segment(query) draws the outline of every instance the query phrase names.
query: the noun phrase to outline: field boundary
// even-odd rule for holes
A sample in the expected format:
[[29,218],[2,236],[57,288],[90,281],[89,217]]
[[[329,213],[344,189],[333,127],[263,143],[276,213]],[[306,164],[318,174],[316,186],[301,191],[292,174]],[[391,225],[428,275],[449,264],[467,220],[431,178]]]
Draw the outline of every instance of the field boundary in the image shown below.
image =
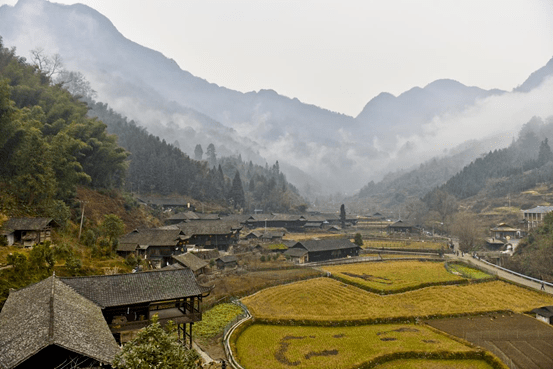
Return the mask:
[[508,314],[513,312],[509,310],[484,310],[486,311],[481,311],[465,313],[447,314],[438,314],[423,316],[408,316],[384,318],[373,318],[346,320],[326,320],[304,319],[278,319],[253,317],[253,322],[260,324],[273,325],[300,326],[325,327],[337,327],[341,326],[345,327],[350,326],[388,324],[417,324],[424,320],[428,320],[448,318],[458,318],[475,316],[479,316],[485,314]]

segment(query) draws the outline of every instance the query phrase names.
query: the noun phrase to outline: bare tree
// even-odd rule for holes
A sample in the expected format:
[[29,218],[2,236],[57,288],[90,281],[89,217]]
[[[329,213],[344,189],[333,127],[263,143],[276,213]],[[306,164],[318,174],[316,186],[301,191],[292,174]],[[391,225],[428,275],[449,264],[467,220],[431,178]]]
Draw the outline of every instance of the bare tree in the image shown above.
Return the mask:
[[61,56],[57,53],[50,56],[46,54],[43,48],[37,47],[31,51],[31,60],[37,68],[39,68],[47,77],[51,78],[55,75],[59,74],[63,69],[63,62]]
[[456,214],[453,221],[452,232],[459,240],[459,247],[461,251],[468,252],[473,250],[483,236],[482,232],[475,214],[466,212],[461,212]]

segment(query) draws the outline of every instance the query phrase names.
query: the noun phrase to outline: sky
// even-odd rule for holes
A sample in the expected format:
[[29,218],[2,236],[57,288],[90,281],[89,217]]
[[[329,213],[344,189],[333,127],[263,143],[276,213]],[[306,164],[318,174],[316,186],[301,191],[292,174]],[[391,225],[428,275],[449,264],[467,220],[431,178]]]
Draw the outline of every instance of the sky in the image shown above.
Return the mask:
[[[488,89],[497,88],[509,91],[521,84],[531,73],[545,65],[553,56],[553,0],[365,0],[313,0],[183,0],[179,1],[159,0],[82,0],[85,4],[105,15],[126,38],[160,52],[176,61],[182,69],[218,85],[244,92],[272,89],[283,95],[351,116],[357,116],[368,101],[383,91],[398,95],[416,86],[423,87],[436,79],[449,78],[467,85]],[[0,0],[0,4],[16,5],[17,0]],[[59,0],[52,2],[72,4],[77,1]]]

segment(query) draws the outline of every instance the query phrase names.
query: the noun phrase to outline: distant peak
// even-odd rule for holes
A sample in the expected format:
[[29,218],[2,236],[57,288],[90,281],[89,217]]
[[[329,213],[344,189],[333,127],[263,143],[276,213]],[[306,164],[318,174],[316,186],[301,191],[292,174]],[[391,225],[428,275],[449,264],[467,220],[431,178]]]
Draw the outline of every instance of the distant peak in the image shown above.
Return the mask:
[[464,86],[463,84],[455,80],[449,79],[439,79],[430,83],[423,88],[428,88],[437,87],[441,88],[446,87],[459,87]]

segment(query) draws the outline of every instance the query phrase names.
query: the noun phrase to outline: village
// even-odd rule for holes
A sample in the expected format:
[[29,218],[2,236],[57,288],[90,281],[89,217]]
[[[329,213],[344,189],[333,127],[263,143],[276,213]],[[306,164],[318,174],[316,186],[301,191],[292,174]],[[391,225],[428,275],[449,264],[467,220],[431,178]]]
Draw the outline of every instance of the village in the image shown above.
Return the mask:
[[[174,211],[175,205],[168,201],[155,204],[166,212],[165,224],[155,228],[139,228],[119,237],[115,251],[121,258],[137,261],[132,273],[82,277],[51,277],[18,291],[11,292],[0,315],[1,364],[3,368],[29,367],[51,363],[51,367],[57,366],[59,357],[66,357],[84,367],[109,366],[122,345],[132,341],[140,330],[155,321],[163,325],[170,321],[177,325],[178,340],[186,347],[195,348],[204,354],[204,365],[241,367],[228,343],[228,338],[219,337],[215,343],[203,340],[203,348],[195,342],[194,325],[202,321],[202,313],[218,304],[232,302],[268,287],[301,280],[332,276],[342,281],[357,274],[333,271],[341,267],[369,265],[380,262],[463,262],[470,267],[503,279],[552,294],[553,284],[500,270],[502,261],[514,253],[518,244],[531,228],[539,226],[552,207],[537,207],[523,211],[519,228],[502,222],[491,228],[483,250],[466,255],[458,249],[457,241],[445,234],[434,233],[406,221],[392,219],[379,213],[368,215],[350,215],[344,211],[331,213],[307,212],[301,215],[270,213],[220,215],[215,213],[201,213],[187,207],[186,211]],[[51,240],[58,224],[51,218],[11,218],[4,223],[2,233],[6,245],[28,249]],[[289,279],[278,277],[274,280],[249,284],[248,275],[297,271],[303,275]],[[551,305],[535,306],[531,313],[540,320],[553,325],[553,299]],[[238,287],[227,284],[233,278],[242,281]]]

